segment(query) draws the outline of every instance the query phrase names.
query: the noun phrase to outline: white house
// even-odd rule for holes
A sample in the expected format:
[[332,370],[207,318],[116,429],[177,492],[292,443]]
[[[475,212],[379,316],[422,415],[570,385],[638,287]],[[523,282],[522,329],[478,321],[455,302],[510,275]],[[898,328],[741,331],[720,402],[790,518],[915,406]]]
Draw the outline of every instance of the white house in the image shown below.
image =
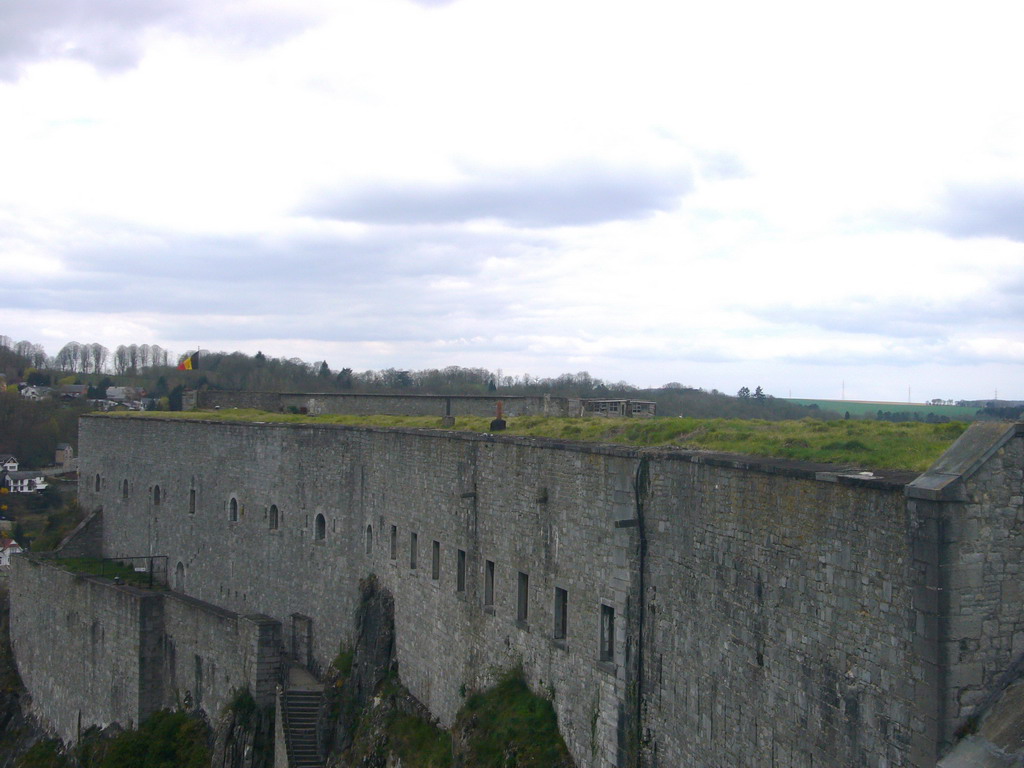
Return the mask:
[[16,541],[4,535],[0,535],[0,568],[9,567],[11,556],[22,552],[23,550]]
[[41,386],[26,386],[20,391],[21,396],[29,400],[38,401],[51,396],[53,390],[49,387]]
[[19,464],[15,456],[8,454],[0,454],[0,472],[6,471],[9,472],[18,470]]
[[4,476],[4,483],[11,493],[31,493],[45,489],[48,485],[45,481],[44,476],[35,471],[7,471]]

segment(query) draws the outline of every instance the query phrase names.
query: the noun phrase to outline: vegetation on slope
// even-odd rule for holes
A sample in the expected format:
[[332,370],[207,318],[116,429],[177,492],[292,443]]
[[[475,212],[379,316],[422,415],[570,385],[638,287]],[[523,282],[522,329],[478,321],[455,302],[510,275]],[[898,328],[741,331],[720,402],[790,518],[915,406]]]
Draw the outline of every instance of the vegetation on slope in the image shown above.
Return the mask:
[[392,673],[357,718],[358,723],[350,747],[342,753],[337,764],[345,767],[396,763],[408,768],[449,768],[454,765],[478,768],[572,768],[573,763],[558,729],[557,720],[551,702],[532,693],[517,669],[507,673],[492,689],[469,696],[450,732],[439,728],[422,705],[413,698]]
[[571,767],[573,763],[558,729],[556,717],[551,702],[532,693],[524,682],[521,672],[515,670],[504,676],[494,688],[470,696],[457,718],[454,730],[462,736],[461,751],[468,757],[465,764],[480,768],[504,768],[511,765],[520,768],[546,768]]
[[72,531],[85,516],[74,495],[78,484],[74,482],[63,482],[50,477],[50,485],[42,491],[30,494],[7,493],[5,489],[0,489],[0,515],[15,522],[10,535],[23,547],[31,546],[33,551],[49,551],[55,549],[68,533]]
[[[820,421],[816,420],[778,421],[727,419],[664,418],[643,419],[556,418],[531,416],[508,419],[505,434],[651,447],[676,447],[685,449],[715,451],[871,468],[923,471],[935,461],[967,427],[965,423],[930,424],[915,422],[896,423],[861,420]],[[306,415],[273,413],[251,410],[229,409],[225,410],[152,414],[153,416],[267,423],[337,424],[438,429],[442,425],[437,417]],[[458,431],[488,432],[490,420],[486,418],[458,417],[454,429]],[[143,414],[111,418],[146,418]]]
[[88,732],[70,753],[61,752],[58,741],[41,740],[17,761],[16,768],[163,768],[208,768],[210,761],[208,745],[209,729],[203,721],[180,711],[158,711],[145,721],[138,730],[125,731],[111,738],[107,738],[95,732]]

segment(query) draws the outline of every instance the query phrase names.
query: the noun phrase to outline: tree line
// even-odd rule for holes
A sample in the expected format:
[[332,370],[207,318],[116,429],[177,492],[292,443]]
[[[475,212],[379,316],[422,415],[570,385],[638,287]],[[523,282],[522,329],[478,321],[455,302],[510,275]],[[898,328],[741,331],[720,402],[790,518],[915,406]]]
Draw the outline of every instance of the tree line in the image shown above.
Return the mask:
[[169,365],[173,354],[158,345],[119,345],[113,353],[100,343],[80,343],[76,341],[68,342],[52,357],[48,356],[41,345],[25,340],[14,342],[7,335],[0,335],[0,350],[8,350],[24,360],[31,368],[56,370],[65,373],[81,373],[85,374],[110,373],[117,375],[135,374],[143,369]]
[[541,378],[530,374],[510,375],[499,369],[453,366],[417,370],[400,368],[358,371],[350,367],[333,368],[325,359],[309,363],[297,358],[277,358],[258,353],[200,351],[197,368],[180,372],[176,367],[181,358],[156,345],[120,345],[112,355],[102,345],[71,342],[50,359],[41,346],[27,341],[12,343],[9,337],[0,336],[0,373],[6,373],[9,385],[19,381],[44,384],[77,383],[90,385],[90,397],[100,397],[108,385],[129,385],[145,389],[148,397],[169,409],[179,409],[184,389],[327,393],[334,392],[366,393],[548,395],[568,397],[638,399],[656,401],[659,415],[713,416],[741,418],[785,419],[806,417],[835,418],[829,413],[775,399],[758,387],[753,394],[745,387],[738,397],[672,382],[655,389],[641,389],[625,381],[605,381],[585,371]]

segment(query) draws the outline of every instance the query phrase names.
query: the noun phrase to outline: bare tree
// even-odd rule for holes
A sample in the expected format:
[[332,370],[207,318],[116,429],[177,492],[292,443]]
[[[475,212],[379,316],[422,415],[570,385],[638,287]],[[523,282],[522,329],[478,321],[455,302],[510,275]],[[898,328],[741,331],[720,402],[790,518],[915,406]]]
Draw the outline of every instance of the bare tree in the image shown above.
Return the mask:
[[80,356],[79,351],[82,345],[77,342],[73,341],[64,345],[54,358],[55,367],[62,372],[68,373],[76,371],[79,363]]
[[13,348],[15,353],[23,357],[30,358],[32,355],[34,345],[31,341],[23,340],[16,343]]
[[150,366],[167,366],[169,363],[169,355],[168,351],[155,344],[150,347]]
[[104,346],[98,343],[93,343],[89,345],[92,368],[92,372],[99,373],[105,369],[109,358],[109,350]]
[[124,345],[120,345],[115,349],[113,360],[114,373],[117,375],[123,375],[127,373],[129,369],[129,349]]
[[78,359],[76,370],[83,373],[87,373],[90,371],[91,363],[91,349],[90,344],[82,344],[77,347]]

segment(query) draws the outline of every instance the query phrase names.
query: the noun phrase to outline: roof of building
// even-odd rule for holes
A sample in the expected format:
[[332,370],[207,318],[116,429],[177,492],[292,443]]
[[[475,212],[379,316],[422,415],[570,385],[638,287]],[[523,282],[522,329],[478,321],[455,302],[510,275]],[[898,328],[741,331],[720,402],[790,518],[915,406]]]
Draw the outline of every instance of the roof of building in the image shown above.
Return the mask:
[[18,471],[7,471],[7,476],[13,480],[29,479],[36,478],[42,478],[43,474],[37,470],[20,470]]

